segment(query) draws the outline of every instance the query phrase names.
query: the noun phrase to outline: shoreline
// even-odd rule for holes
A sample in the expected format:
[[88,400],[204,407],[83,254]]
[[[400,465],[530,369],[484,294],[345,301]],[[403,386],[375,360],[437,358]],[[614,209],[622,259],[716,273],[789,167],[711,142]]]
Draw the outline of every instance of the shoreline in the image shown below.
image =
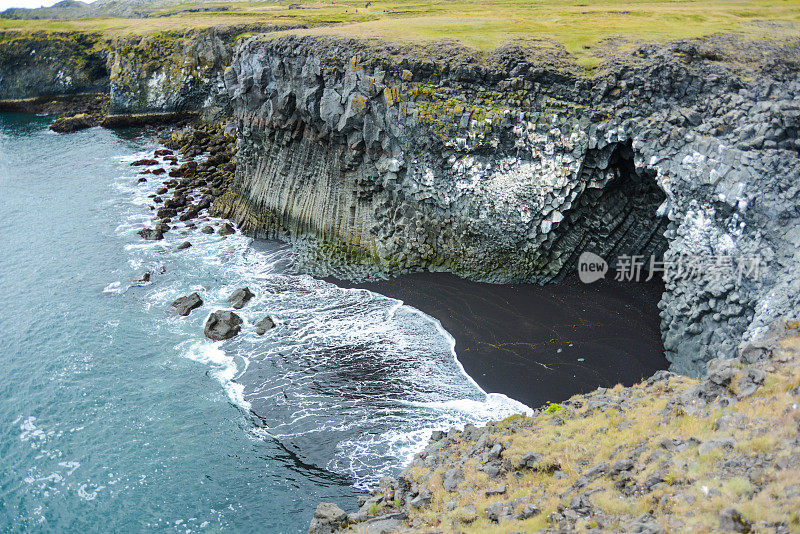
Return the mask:
[[[528,284],[499,285],[467,281],[446,273],[412,273],[385,281],[354,283],[329,277],[324,279],[343,287],[365,289],[398,299],[437,320],[454,339],[457,358],[469,377],[488,393],[500,393],[534,408],[602,387],[612,387],[619,383],[629,386],[668,366],[661,343],[657,303],[664,285],[660,283],[621,284],[608,280],[585,286],[572,276],[560,282],[543,286]],[[619,359],[627,354],[627,361]]]

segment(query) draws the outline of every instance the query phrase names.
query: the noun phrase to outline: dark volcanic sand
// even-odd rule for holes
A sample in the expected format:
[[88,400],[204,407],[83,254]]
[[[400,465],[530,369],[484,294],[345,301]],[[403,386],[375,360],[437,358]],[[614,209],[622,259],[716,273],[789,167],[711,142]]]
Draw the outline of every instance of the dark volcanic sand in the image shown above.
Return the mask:
[[545,285],[499,285],[471,282],[445,273],[415,273],[391,280],[358,284],[335,280],[336,285],[362,288],[398,299],[439,320],[445,329],[455,338],[458,357],[468,374],[487,392],[503,393],[532,407],[564,400],[576,393],[591,391],[599,386],[611,387],[619,383],[630,385],[667,367],[660,335],[657,303],[663,290],[663,282],[625,283],[603,280],[587,286],[573,276],[560,283]]

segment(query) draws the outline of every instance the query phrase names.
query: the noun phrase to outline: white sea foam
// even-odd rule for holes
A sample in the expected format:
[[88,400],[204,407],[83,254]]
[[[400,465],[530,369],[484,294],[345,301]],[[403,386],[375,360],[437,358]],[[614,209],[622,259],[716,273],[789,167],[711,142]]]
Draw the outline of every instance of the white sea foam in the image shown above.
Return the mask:
[[[396,300],[364,290],[344,288],[291,271],[291,247],[275,243],[256,242],[238,233],[227,237],[190,230],[187,236],[179,222],[160,242],[142,242],[135,232],[155,222],[154,214],[143,209],[149,195],[167,179],[148,176],[148,182],[140,184],[131,176],[120,177],[118,189],[132,198],[115,233],[125,240],[130,269],[157,271],[153,266],[166,266],[166,273],[151,276],[152,285],[141,289],[143,305],[154,313],[168,308],[173,299],[193,291],[200,293],[205,304],[187,317],[165,316],[157,325],[171,329],[185,340],[176,346],[177,353],[210,369],[208,374],[220,383],[230,402],[260,417],[260,426],[252,430],[255,437],[277,439],[308,462],[352,477],[358,487],[369,487],[406,464],[427,442],[432,430],[483,424],[516,413],[530,413],[529,407],[499,394],[486,394],[464,370],[455,352],[455,341],[439,321]],[[226,300],[236,288],[247,286],[257,295],[238,313],[245,321],[242,333],[233,340],[213,343],[202,336],[203,322],[210,310],[230,307]],[[263,336],[255,335],[252,324],[268,313],[278,325]],[[177,244],[190,239],[193,247],[177,252]],[[197,226],[222,224],[221,219],[210,218]],[[129,162],[149,155],[141,152],[124,160]]]
[[207,365],[212,368],[210,375],[219,381],[231,402],[245,410],[250,410],[250,403],[243,397],[244,386],[233,381],[239,373],[235,358],[227,354],[221,347],[221,342],[206,341],[185,342],[175,347],[183,356],[194,361]]

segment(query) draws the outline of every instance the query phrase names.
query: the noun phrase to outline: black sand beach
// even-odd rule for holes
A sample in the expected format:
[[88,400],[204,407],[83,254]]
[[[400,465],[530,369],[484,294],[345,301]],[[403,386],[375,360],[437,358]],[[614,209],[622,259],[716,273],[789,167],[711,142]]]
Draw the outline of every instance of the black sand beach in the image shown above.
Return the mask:
[[499,285],[471,282],[445,273],[416,273],[385,281],[356,284],[335,280],[338,286],[363,288],[398,299],[436,318],[455,339],[457,354],[467,373],[488,392],[503,393],[532,407],[564,400],[576,393],[591,391],[599,386],[611,387],[619,383],[631,385],[667,366],[660,335],[657,303],[663,290],[663,282],[625,283],[603,280],[590,285],[582,284],[575,275],[559,283],[544,286],[528,285]]

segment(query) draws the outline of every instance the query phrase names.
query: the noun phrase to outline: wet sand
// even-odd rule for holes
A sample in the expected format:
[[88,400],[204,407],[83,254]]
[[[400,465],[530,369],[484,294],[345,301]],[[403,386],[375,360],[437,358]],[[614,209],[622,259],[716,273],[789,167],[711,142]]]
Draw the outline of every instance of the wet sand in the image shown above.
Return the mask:
[[342,287],[358,287],[396,298],[436,318],[456,340],[456,352],[467,373],[487,392],[503,393],[532,407],[564,400],[576,393],[591,391],[599,386],[612,387],[619,383],[630,385],[667,367],[660,335],[657,303],[663,290],[663,282],[637,283],[620,283],[604,280],[588,285],[582,284],[575,275],[559,283],[544,286],[528,285],[500,285],[471,282],[446,273],[416,273],[385,281],[355,284],[339,280],[333,281]]

